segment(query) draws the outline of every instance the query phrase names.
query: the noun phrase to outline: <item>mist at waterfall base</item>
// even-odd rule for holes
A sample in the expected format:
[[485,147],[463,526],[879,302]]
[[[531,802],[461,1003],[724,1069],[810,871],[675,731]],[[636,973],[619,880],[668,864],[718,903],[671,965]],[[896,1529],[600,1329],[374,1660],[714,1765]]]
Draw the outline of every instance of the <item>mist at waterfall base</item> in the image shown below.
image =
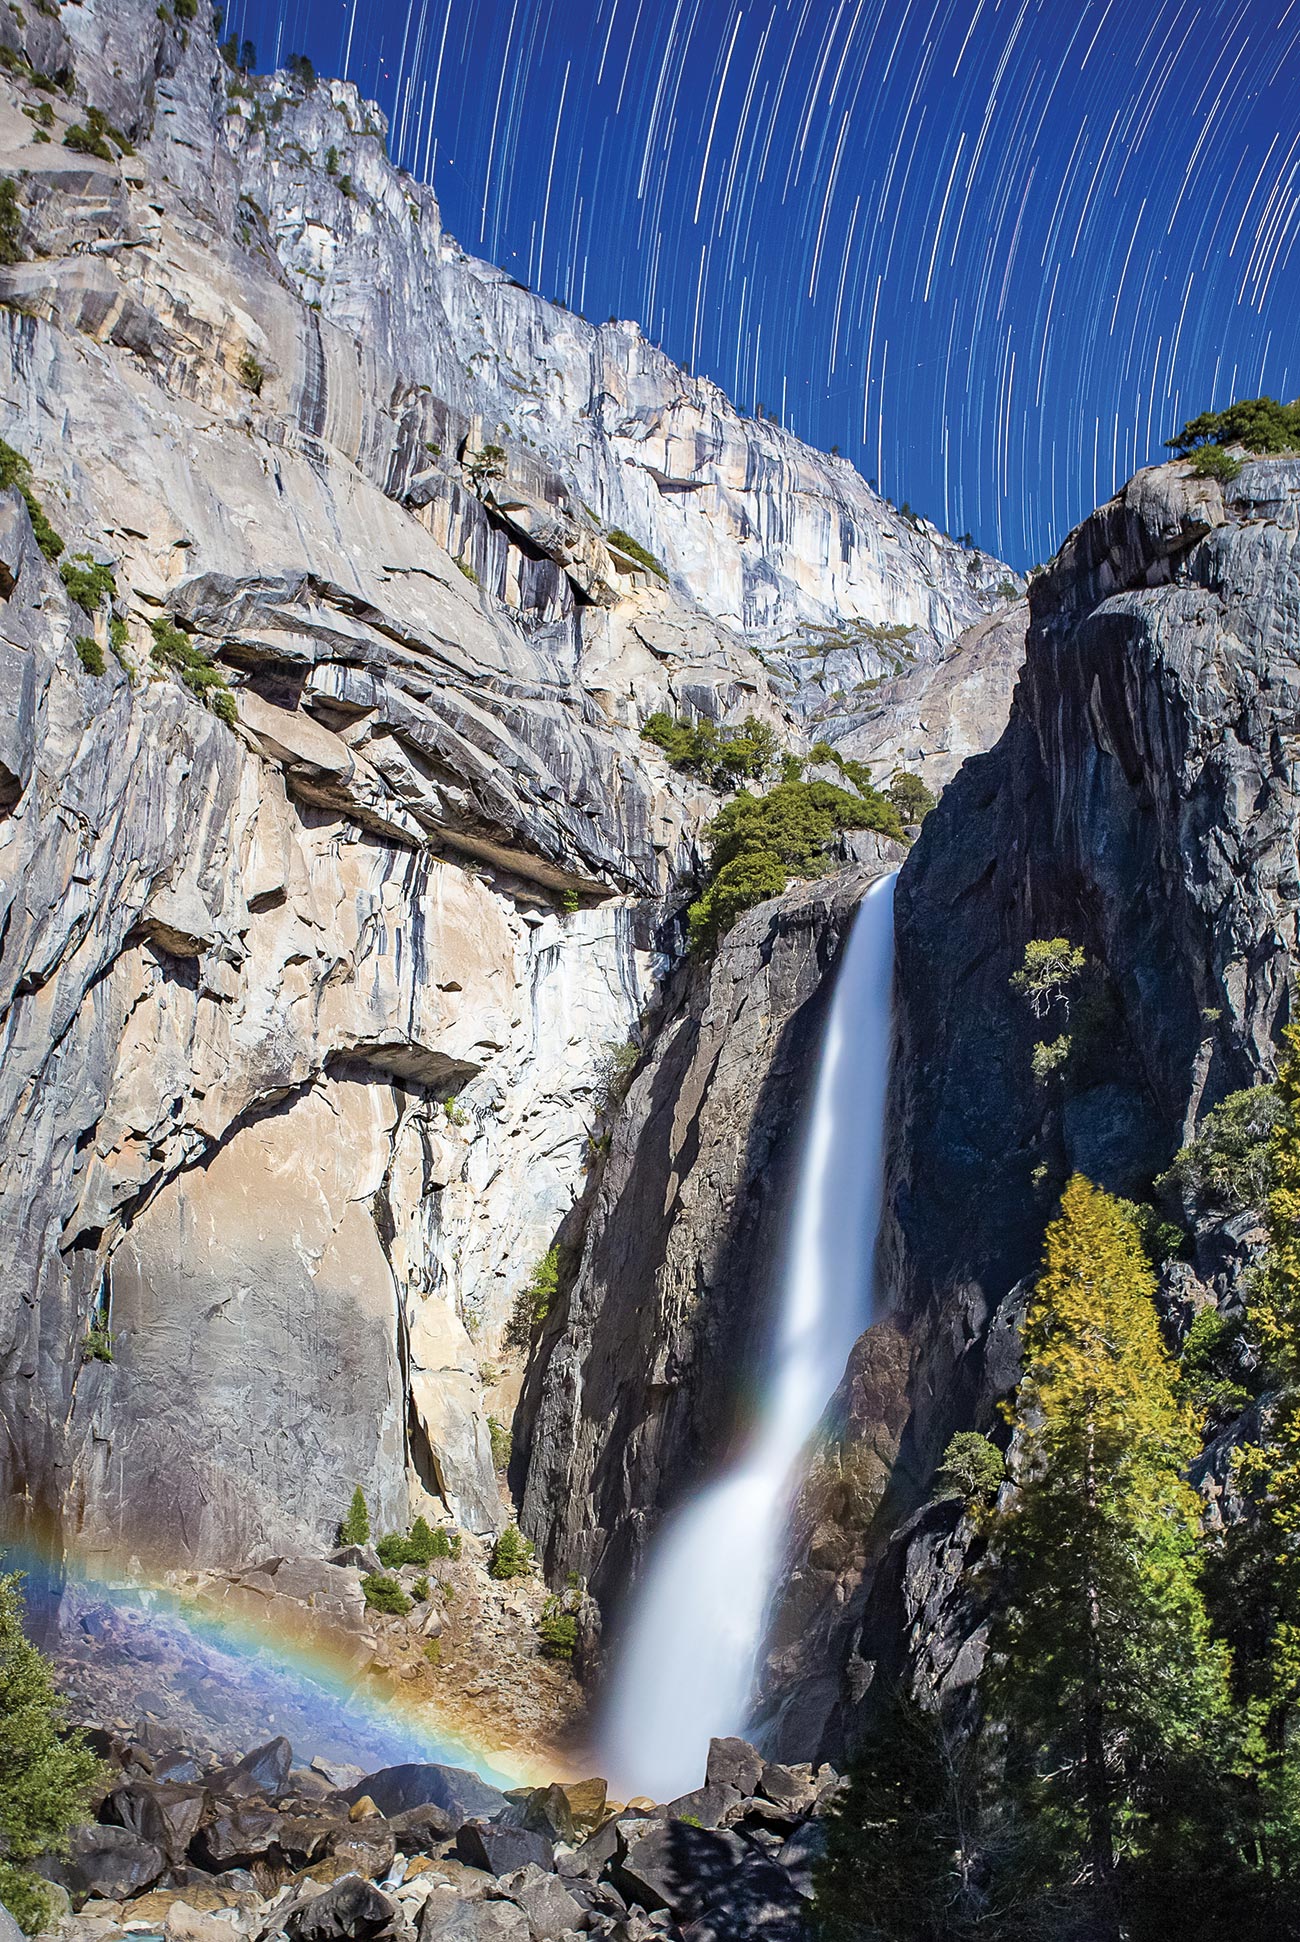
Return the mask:
[[739,1732],[745,1724],[764,1624],[800,1475],[799,1457],[839,1384],[850,1349],[874,1315],[874,1257],[883,1186],[885,1108],[891,1046],[894,876],[873,883],[858,908],[838,965],[799,1162],[786,1242],[779,1265],[772,1335],[760,1380],[760,1402],[749,1440],[732,1466],[668,1521],[651,1549],[612,1676],[596,1740],[602,1769],[619,1788],[665,1801],[702,1783],[710,1738]]

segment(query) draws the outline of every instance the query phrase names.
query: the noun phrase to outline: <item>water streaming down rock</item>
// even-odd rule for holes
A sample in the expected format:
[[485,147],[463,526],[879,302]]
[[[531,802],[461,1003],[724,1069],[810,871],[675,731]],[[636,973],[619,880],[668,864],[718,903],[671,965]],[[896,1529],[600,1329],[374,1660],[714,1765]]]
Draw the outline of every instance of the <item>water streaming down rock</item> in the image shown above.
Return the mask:
[[874,1315],[873,1263],[882,1189],[884,1118],[891,1038],[894,876],[871,885],[852,926],[838,969],[800,1161],[757,1420],[737,1463],[668,1521],[651,1554],[603,1710],[599,1749],[605,1769],[620,1788],[666,1800],[702,1781],[710,1736],[737,1732],[745,1721],[765,1613],[781,1554],[799,1456],[839,1382],[850,1348]]

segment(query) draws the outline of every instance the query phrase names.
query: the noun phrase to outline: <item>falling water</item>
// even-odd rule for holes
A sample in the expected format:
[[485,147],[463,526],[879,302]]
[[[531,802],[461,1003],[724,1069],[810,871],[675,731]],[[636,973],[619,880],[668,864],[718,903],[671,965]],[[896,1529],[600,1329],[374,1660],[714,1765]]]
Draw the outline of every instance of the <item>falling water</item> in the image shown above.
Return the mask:
[[744,1723],[766,1611],[799,1478],[797,1460],[839,1382],[851,1346],[873,1317],[873,1261],[882,1192],[884,1119],[891,1036],[894,877],[873,883],[855,918],[839,964],[801,1157],[758,1416],[747,1444],[732,1467],[666,1524],[649,1559],[605,1707],[600,1752],[616,1785],[665,1800],[701,1783],[710,1736],[736,1733]]

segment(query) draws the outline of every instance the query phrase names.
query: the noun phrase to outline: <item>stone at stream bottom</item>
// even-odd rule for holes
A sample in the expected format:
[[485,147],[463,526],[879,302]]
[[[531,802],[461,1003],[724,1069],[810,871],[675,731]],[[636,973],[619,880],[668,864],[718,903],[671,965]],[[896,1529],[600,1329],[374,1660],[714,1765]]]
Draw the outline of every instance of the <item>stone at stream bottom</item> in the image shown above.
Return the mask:
[[292,1942],[366,1942],[388,1926],[397,1914],[396,1905],[371,1883],[354,1874],[345,1877],[289,1916],[283,1925]]

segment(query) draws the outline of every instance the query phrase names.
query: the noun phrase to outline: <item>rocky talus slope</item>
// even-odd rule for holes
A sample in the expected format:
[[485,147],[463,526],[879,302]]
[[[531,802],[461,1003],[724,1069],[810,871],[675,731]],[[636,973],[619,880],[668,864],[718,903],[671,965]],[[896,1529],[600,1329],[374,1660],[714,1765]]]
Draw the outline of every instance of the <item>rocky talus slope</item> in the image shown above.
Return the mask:
[[65,1910],[47,1934],[64,1942],[124,1942],[129,1934],[154,1933],[167,1942],[367,1942],[380,1936],[400,1942],[575,1942],[584,1935],[620,1942],[800,1942],[825,1815],[841,1784],[832,1768],[774,1764],[741,1740],[713,1740],[702,1785],[673,1802],[614,1803],[599,1778],[502,1791],[469,1771],[439,1764],[406,1763],[369,1772],[296,1750],[283,1734],[237,1758],[190,1747],[156,1728],[136,1738],[102,1727],[95,1737],[105,1759],[105,1784],[97,1822],[76,1832],[67,1860],[51,1867]]
[[[979,1540],[958,1502],[928,1503],[937,1462],[953,1430],[997,1427],[996,1402],[1017,1380],[1017,1334],[1027,1286],[1059,1188],[1073,1170],[1137,1200],[1216,1101],[1273,1074],[1279,1032],[1292,1016],[1300,883],[1295,768],[1300,675],[1300,464],[1252,461],[1226,490],[1175,464],[1147,470],[1082,524],[1031,589],[1027,654],[1009,724],[996,749],[967,763],[927,821],[897,885],[898,1029],[884,1245],[894,1313],[859,1341],[804,1497],[765,1676],[764,1729],[787,1758],[813,1747],[829,1758],[852,1741],[878,1691],[896,1674],[956,1691],[969,1682],[982,1660],[981,1615],[961,1574]],[[1243,1277],[1262,1240],[1257,1214],[1224,1215],[1188,1203],[1186,1256],[1164,1266],[1160,1299],[1172,1342],[1207,1303],[1239,1312]],[[1074,1018],[1070,1060],[1046,1085],[1034,1081],[1030,1051],[1042,1031],[1010,983],[1029,940],[1063,935],[1083,948],[1091,965],[1089,1004]],[[1231,1512],[1230,1427],[1219,1429],[1196,1470],[1211,1520]]]
[[[380,1526],[402,1526],[423,1505],[487,1534],[503,1520],[487,1419],[510,1417],[520,1381],[497,1351],[517,1294],[583,1190],[606,1047],[628,1041],[664,967],[665,931],[718,800],[676,778],[636,731],[654,707],[772,720],[796,747],[825,699],[800,644],[848,628],[860,680],[894,673],[901,628],[931,681],[963,664],[960,635],[1006,603],[1006,570],[887,506],[847,466],[739,413],[622,324],[594,328],[466,255],[442,229],[435,196],[389,165],[379,115],[344,84],[243,77],[217,55],[206,7],[189,24],[147,0],[85,0],[59,9],[1,9],[0,172],[17,187],[16,261],[0,271],[0,434],[31,466],[26,489],[64,540],[68,584],[38,546],[21,491],[0,495],[0,1098],[6,1161],[0,1195],[0,1489],[27,1534],[115,1561],[219,1566],[320,1550],[358,1481]],[[889,705],[899,747],[915,738],[905,681]],[[990,738],[1002,703],[995,678],[986,687]]]

